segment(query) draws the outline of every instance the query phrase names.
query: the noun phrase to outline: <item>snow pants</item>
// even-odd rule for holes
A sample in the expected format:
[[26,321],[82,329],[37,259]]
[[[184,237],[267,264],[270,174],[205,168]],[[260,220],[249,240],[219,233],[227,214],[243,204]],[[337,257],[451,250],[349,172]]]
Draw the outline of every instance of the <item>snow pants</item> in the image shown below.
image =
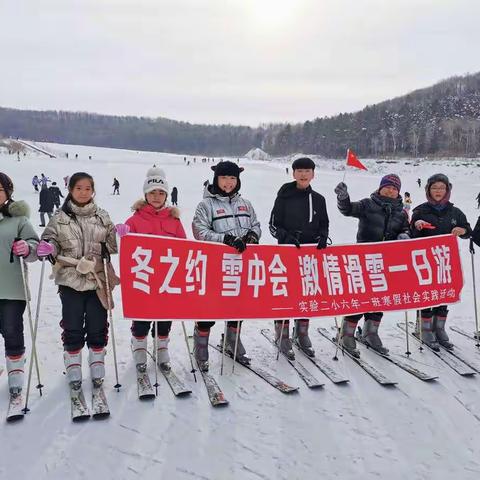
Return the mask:
[[[201,321],[196,323],[198,329],[202,331],[208,331],[214,324],[215,326],[215,322],[211,322]],[[226,326],[237,328],[241,322],[233,321],[228,321]]]
[[432,318],[433,316],[446,317],[447,317],[448,313],[448,309],[446,305],[442,305],[436,307],[424,309],[420,311],[421,317],[426,318]]
[[88,347],[99,348],[106,346],[108,342],[108,328],[107,311],[103,306],[100,301],[95,290],[83,291],[77,291],[69,287],[63,286],[59,286],[59,292],[62,305],[62,319],[59,325],[63,328],[62,337],[63,346],[66,351],[74,351],[81,350],[84,346],[86,341]]
[[[150,324],[154,322],[144,321],[132,321],[131,331],[133,336],[138,337],[143,337],[147,336],[151,326],[151,333],[153,338],[155,334],[155,326]],[[157,323],[157,335],[164,337],[168,336],[171,328],[172,322],[170,321],[161,321]]]
[[5,354],[8,356],[14,356],[23,355],[25,350],[23,323],[23,316],[26,306],[26,302],[23,300],[16,300],[0,299],[0,331],[4,339],[5,345]]
[[365,321],[366,320],[381,321],[383,314],[382,312],[370,312],[368,313],[361,314],[355,315],[345,316],[345,321],[353,322],[357,322],[364,316]]

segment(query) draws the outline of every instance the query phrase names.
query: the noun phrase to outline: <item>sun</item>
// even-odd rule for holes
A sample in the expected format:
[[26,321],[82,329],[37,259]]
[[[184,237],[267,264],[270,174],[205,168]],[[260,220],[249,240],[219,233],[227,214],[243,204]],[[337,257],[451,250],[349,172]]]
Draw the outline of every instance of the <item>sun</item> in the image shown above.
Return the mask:
[[299,2],[298,0],[253,0],[245,3],[247,3],[251,12],[252,18],[255,23],[260,24],[265,28],[272,29],[280,28],[290,23],[293,15]]

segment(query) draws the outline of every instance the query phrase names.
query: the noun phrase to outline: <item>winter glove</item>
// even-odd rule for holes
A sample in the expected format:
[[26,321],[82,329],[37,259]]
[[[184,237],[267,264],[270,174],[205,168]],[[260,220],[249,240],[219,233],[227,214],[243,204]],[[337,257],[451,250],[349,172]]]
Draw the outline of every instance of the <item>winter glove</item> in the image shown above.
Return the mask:
[[436,227],[427,222],[423,220],[417,220],[414,224],[414,225],[417,230],[428,229],[435,229]]
[[461,227],[456,227],[452,229],[451,234],[455,235],[456,236],[462,236],[466,234],[466,229],[465,229]]
[[247,244],[258,244],[259,242],[259,238],[257,234],[254,231],[250,230],[242,237],[242,238],[246,245]]
[[240,253],[242,253],[246,248],[246,244],[244,240],[242,238],[238,237],[233,237],[235,236],[229,234],[225,234],[224,238],[223,243],[234,248]]
[[410,239],[410,237],[408,233],[403,232],[401,233],[397,236],[397,240],[403,240]]
[[334,191],[337,196],[338,201],[339,200],[344,200],[349,197],[347,185],[343,182],[341,182],[335,187]]
[[294,233],[288,232],[285,238],[285,239],[284,243],[288,244],[292,244],[296,246],[298,248],[300,248],[299,235],[300,237],[301,233],[300,231],[295,231]]
[[55,254],[55,246],[43,240],[41,240],[38,245],[37,248],[37,256],[40,258],[44,258]]
[[17,240],[13,243],[12,248],[13,254],[18,257],[26,257],[28,256],[30,252],[30,248],[28,244],[25,240]]
[[126,235],[130,232],[130,226],[127,224],[117,224],[115,227],[115,231],[120,238],[121,238]]

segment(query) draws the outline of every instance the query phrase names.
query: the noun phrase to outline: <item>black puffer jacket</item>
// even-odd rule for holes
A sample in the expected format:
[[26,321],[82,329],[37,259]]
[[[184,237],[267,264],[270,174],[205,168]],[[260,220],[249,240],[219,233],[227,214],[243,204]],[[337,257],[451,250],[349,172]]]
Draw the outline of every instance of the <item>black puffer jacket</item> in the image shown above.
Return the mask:
[[472,238],[475,243],[479,246],[480,246],[480,217],[479,217],[476,224],[474,229],[472,233]]
[[357,234],[357,243],[396,240],[399,234],[404,233],[409,234],[409,229],[408,216],[403,208],[402,196],[398,196],[396,199],[380,196],[377,192],[373,192],[369,198],[365,198],[356,202],[351,202],[349,197],[342,200],[337,200],[337,204],[340,211],[343,215],[359,218],[359,222]]
[[272,236],[277,239],[279,244],[284,244],[288,242],[287,238],[289,234],[293,235],[298,239],[300,244],[316,243],[320,240],[326,241],[328,237],[329,227],[329,221],[324,197],[312,189],[311,186],[304,190],[296,188],[296,181],[285,184],[279,189],[271,215],[269,225]]
[[[441,210],[436,209],[428,201],[414,208],[412,215],[411,224],[411,236],[415,238],[433,236],[445,234],[450,234],[453,228],[458,227],[464,228],[468,232],[460,238],[468,239],[471,235],[472,231],[464,213],[450,202]],[[427,229],[417,230],[414,225],[417,220],[424,220],[437,228],[434,229]]]
[[53,212],[54,208],[54,198],[52,193],[49,189],[45,188],[40,189],[39,200],[40,205],[39,212]]

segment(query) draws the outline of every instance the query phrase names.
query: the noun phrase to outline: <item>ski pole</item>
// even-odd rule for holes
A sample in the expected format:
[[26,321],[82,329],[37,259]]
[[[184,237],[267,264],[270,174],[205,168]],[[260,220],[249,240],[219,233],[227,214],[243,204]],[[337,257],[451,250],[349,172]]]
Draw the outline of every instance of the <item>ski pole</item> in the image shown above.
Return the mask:
[[192,355],[188,341],[188,338],[184,321],[181,321],[186,345],[189,356],[190,361],[192,370],[191,371],[194,377],[195,383],[197,383],[196,372],[195,374],[196,371],[194,367]]
[[242,322],[237,322],[237,332],[234,350],[234,360],[232,366],[232,374],[234,374],[235,365],[239,339],[240,335]]
[[[338,350],[340,346],[339,342],[341,341],[343,337],[343,333],[345,317],[342,317],[342,319],[340,329],[338,326],[337,317],[334,317],[335,323],[337,330],[337,335],[338,337],[336,343],[336,348],[333,360],[338,361],[338,355],[337,357]],[[344,349],[343,344],[342,342],[341,351],[342,349],[342,353],[344,356]]]
[[222,353],[221,368],[220,375],[223,375],[224,362],[226,345],[227,324],[227,322],[226,321],[223,335],[222,344]]
[[[31,308],[30,299],[27,276],[27,271],[24,258],[20,258],[20,264],[23,283],[27,309],[27,313],[29,324],[29,328],[32,341],[33,346],[33,338],[34,334],[33,323]],[[42,390],[43,384],[41,384],[40,376],[40,372],[38,358],[36,348],[34,354],[34,358],[38,383],[36,388],[39,389],[40,396],[42,396]]]
[[478,349],[480,346],[480,334],[478,320],[477,302],[476,293],[476,278],[475,273],[474,258],[475,250],[473,244],[473,239],[470,239],[470,246],[469,246],[471,257],[472,270],[473,292],[474,303],[475,323],[475,333],[474,337],[475,337],[477,341],[476,346]]
[[421,311],[417,310],[417,324],[419,328],[419,333],[420,339],[419,337],[420,343],[419,350],[422,351],[423,351],[423,325],[421,315]]
[[106,293],[108,312],[108,317],[111,328],[112,338],[112,345],[113,351],[115,372],[116,378],[116,384],[114,387],[118,393],[121,386],[119,382],[118,369],[117,359],[116,352],[116,345],[113,319],[111,297],[110,285],[108,273],[108,263],[107,263],[110,259],[110,255],[106,246],[106,242],[101,242],[101,255],[103,263],[105,279],[106,289]]
[[408,356],[412,354],[411,353],[409,349],[409,342],[408,319],[408,311],[405,311],[405,323],[406,341],[406,350],[405,354]]
[[29,398],[31,381],[33,366],[33,360],[36,356],[36,338],[38,327],[39,316],[40,314],[41,296],[43,288],[43,283],[45,267],[45,258],[42,258],[42,263],[40,280],[39,287],[34,324],[32,338],[32,345],[31,350],[32,350],[29,364],[29,368],[27,388],[25,404],[23,411],[26,413],[29,411],[28,406],[28,402]]
[[158,350],[158,340],[157,323],[158,322],[154,321],[154,353],[153,358],[155,365],[155,395],[158,396],[158,389],[159,385],[158,380],[158,364],[157,360]]
[[278,362],[280,354],[281,350],[281,343],[282,343],[284,327],[285,323],[285,319],[282,319],[281,328],[281,329],[278,342],[277,351],[277,355],[276,359]]

